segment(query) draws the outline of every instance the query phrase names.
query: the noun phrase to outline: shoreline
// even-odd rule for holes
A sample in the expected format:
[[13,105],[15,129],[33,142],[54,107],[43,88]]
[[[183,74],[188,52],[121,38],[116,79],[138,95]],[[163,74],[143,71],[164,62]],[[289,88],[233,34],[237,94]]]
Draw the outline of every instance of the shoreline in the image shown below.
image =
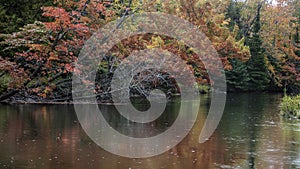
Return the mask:
[[[82,103],[76,102],[72,101],[74,100],[66,101],[53,101],[45,99],[36,100],[32,99],[25,98],[23,99],[8,100],[0,101],[0,105],[24,105],[28,104],[39,105],[65,105],[84,104],[89,104],[108,105],[122,105],[126,103],[115,103],[112,101],[111,100],[97,101],[97,103],[93,102],[85,101],[80,102]],[[276,92],[264,91],[262,92],[227,92],[227,94],[236,94],[255,93],[276,94],[285,94],[282,92]],[[173,94],[167,99],[170,100],[171,100],[177,97],[180,97],[180,94]],[[135,99],[142,98],[141,96],[132,96],[131,98]],[[210,95],[210,91],[209,93],[199,93],[202,95]]]
[[[112,101],[111,100],[97,101],[97,103],[93,102],[85,101],[80,102],[82,103],[76,102],[72,101],[74,100],[68,101],[50,101],[52,100],[46,101],[47,100],[43,101],[42,99],[38,101],[37,101],[33,99],[27,99],[31,101],[26,101],[26,97],[25,99],[14,100],[0,101],[0,105],[18,105],[27,104],[44,105],[66,105],[83,104],[90,104],[107,105],[122,105],[126,103],[115,103]],[[180,97],[180,94],[172,94],[168,99],[168,100],[172,98]],[[142,98],[141,96],[132,96],[131,98],[135,99]]]

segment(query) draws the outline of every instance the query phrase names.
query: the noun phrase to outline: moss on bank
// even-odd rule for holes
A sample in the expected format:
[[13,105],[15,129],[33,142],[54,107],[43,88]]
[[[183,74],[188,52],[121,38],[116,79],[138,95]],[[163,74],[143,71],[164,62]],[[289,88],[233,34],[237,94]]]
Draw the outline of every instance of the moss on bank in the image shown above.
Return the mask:
[[281,110],[281,114],[286,117],[291,118],[296,118],[300,119],[300,94],[296,96],[284,96],[280,105]]

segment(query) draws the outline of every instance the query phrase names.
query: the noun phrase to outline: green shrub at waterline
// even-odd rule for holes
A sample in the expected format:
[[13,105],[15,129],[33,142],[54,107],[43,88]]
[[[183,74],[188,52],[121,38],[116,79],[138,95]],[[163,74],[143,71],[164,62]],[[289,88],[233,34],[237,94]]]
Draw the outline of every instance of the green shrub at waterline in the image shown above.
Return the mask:
[[300,119],[300,95],[296,95],[298,96],[284,96],[280,105],[281,110],[281,114],[286,117],[291,118],[296,118]]

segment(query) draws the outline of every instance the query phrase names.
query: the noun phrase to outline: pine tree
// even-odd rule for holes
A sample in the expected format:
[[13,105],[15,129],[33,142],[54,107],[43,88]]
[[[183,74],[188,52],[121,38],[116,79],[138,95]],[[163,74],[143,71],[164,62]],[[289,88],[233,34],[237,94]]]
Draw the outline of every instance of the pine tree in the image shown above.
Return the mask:
[[46,6],[53,5],[53,0],[0,0],[0,33],[10,33],[18,31],[23,26],[32,23],[37,20],[42,21],[46,20],[46,19],[42,17],[42,12],[41,8],[42,6]]
[[254,21],[253,27],[250,33],[250,37],[248,38],[247,39],[247,45],[249,45],[250,49],[251,57],[247,63],[249,76],[249,89],[252,91],[260,91],[265,90],[268,85],[269,81],[269,77],[267,68],[266,63],[265,51],[263,47],[262,46],[262,40],[260,36],[261,23],[260,22],[260,15],[261,5],[259,2],[257,9],[257,13],[256,17]]
[[226,79],[228,90],[229,91],[235,92],[238,91],[247,91],[248,89],[249,79],[250,81],[249,76],[246,63],[236,59],[231,59],[230,62],[232,66],[232,68],[230,71],[226,71]]
[[242,3],[235,0],[231,0],[228,7],[227,8],[225,16],[225,19],[230,19],[230,21],[228,25],[228,29],[229,27],[230,31],[233,31],[236,25],[238,26],[239,30],[239,31],[236,37],[234,37],[238,40],[239,40],[243,37],[242,30],[243,25],[242,24],[240,20],[241,16],[241,7],[240,3]]

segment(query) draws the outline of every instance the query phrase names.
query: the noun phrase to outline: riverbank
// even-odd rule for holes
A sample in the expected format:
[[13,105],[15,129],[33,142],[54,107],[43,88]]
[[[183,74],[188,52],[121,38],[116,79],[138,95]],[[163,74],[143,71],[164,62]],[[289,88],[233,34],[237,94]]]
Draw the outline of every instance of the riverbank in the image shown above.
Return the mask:
[[[59,104],[57,105],[64,104],[77,104],[71,98],[67,100],[66,100],[43,98],[35,96],[30,96],[26,97],[22,95],[18,94],[13,96],[8,99],[0,101],[0,104],[12,105],[17,104],[35,104],[52,105]],[[263,92],[227,92],[227,96],[229,94],[256,94],[260,93],[271,94],[284,94],[281,92],[274,92],[267,91]],[[120,103],[114,103],[111,99],[101,100],[97,99],[97,104],[114,105]],[[130,98],[139,102],[147,101],[145,97],[142,97],[138,95],[135,95]],[[180,96],[179,92],[175,94],[172,94],[167,96],[168,101],[171,101],[175,99],[173,98],[180,97]],[[210,95],[210,91],[209,90],[205,92],[198,91],[202,95]],[[84,103],[93,104],[95,104],[94,103],[87,101],[83,101]]]
[[[0,104],[6,104],[10,105],[17,104],[41,104],[45,105],[60,104],[75,104],[79,103],[75,101],[75,103],[72,99],[66,100],[52,99],[42,98],[34,96],[26,97],[17,95],[12,97],[11,97],[8,99],[0,101]],[[97,104],[114,105],[118,104],[120,103],[115,103],[110,99],[105,100],[101,100],[97,99]],[[130,98],[134,100],[139,100],[139,102],[147,101],[146,100],[146,98],[138,95],[130,96],[132,97]],[[170,101],[174,99],[175,98],[180,97],[180,94],[176,93],[178,94],[172,94],[167,96],[168,101]],[[90,102],[87,100],[83,100],[82,103],[94,104],[94,102],[90,101]],[[208,94],[206,93],[200,93],[203,94]],[[164,97],[162,96],[157,96],[160,97]]]
[[300,94],[296,96],[284,96],[280,105],[281,110],[281,114],[286,117],[289,118],[293,118],[300,119]]

